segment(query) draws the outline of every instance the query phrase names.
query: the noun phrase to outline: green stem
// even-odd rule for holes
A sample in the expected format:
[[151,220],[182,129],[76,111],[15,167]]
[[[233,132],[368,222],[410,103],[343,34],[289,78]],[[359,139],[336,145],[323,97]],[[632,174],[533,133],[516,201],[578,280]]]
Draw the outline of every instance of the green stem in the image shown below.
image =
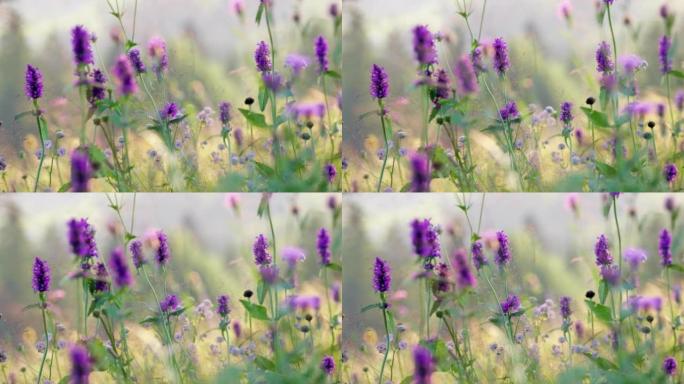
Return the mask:
[[379,98],[378,103],[380,116],[383,134],[385,152],[383,158],[383,162],[379,179],[377,188],[377,192],[381,192],[382,183],[387,162],[389,155],[389,145],[385,123],[384,108],[383,102]]
[[44,138],[42,133],[40,117],[40,111],[37,100],[33,101],[38,131],[38,135],[40,140],[41,146],[41,154],[40,158],[33,192],[37,192],[39,184],[41,173],[45,155],[45,147]]
[[45,339],[45,346],[40,366],[37,380],[37,384],[41,384],[41,380],[43,373],[44,365],[46,360],[47,354],[49,347],[49,339],[47,323],[46,308],[46,303],[43,297],[41,295],[41,302],[40,302],[42,317],[43,326]]
[[619,292],[619,309],[622,305],[622,301],[623,297],[621,284],[622,278],[622,258],[623,260],[622,252],[622,246],[621,233],[617,213],[617,197],[613,197],[613,205],[614,219],[617,230],[618,240],[618,260],[620,281],[620,285],[618,286]]
[[386,363],[390,346],[390,338],[388,326],[386,302],[385,301],[384,294],[381,294],[381,301],[383,316],[383,320],[386,338],[386,346],[384,355],[378,380],[378,384],[383,384],[384,370]]

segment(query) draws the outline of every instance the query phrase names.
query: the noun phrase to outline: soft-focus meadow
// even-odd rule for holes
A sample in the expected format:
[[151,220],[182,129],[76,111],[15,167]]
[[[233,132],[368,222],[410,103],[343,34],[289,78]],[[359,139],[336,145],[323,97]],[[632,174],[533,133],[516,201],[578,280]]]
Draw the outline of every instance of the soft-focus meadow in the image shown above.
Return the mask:
[[682,286],[684,272],[680,197],[661,194],[581,194],[488,194],[374,195],[365,194],[344,197],[343,255],[346,272],[354,265],[356,273],[344,273],[344,299],[345,325],[342,346],[349,358],[350,383],[451,383],[455,382],[564,383],[679,383],[683,381]]
[[150,0],[73,1],[24,0],[0,2],[0,109],[0,191],[238,191],[333,191],[341,189],[341,5],[334,1],[290,0],[273,1],[211,0],[197,2]]
[[349,182],[344,189],[352,191],[649,191],[681,190],[682,143],[681,131],[684,108],[684,83],[681,17],[684,7],[680,1],[579,0],[430,0],[419,3],[399,0],[386,13],[378,1],[362,0],[345,3],[344,12],[346,65],[344,71],[345,118],[349,125],[344,138],[344,156],[349,165]]
[[0,245],[0,383],[127,383],[140,382],[199,383],[315,383],[336,382],[344,370],[339,340],[341,332],[341,225],[340,196],[319,194],[299,195],[222,194],[166,195],[138,194],[44,195],[4,196],[0,201],[2,234]]

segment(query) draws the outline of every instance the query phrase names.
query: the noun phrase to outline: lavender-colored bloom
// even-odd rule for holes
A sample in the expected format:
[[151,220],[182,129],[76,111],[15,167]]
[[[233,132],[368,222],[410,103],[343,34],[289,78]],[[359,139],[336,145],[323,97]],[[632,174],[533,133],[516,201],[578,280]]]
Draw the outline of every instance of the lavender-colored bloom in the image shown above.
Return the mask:
[[269,72],[272,68],[272,64],[270,58],[270,50],[268,44],[264,41],[260,41],[257,45],[254,55],[254,59],[256,64],[257,69],[261,72]]
[[669,356],[664,359],[663,366],[663,370],[666,375],[674,377],[677,373],[677,362],[675,358],[671,356]]
[[142,267],[146,262],[143,254],[142,247],[142,242],[138,240],[133,240],[130,245],[129,248],[132,258],[134,266],[138,269]]
[[328,49],[328,43],[324,36],[320,35],[315,40],[315,53],[319,66],[319,73],[324,73],[329,70]]
[[253,252],[255,264],[259,266],[269,265],[272,261],[271,256],[268,251],[269,243],[265,236],[263,234],[259,234],[256,239],[253,245]]
[[672,239],[670,234],[667,229],[663,229],[660,234],[659,239],[659,244],[658,248],[659,250],[659,254],[661,258],[661,264],[666,267],[667,267],[673,264],[671,249],[671,245]]
[[675,104],[677,109],[680,113],[684,111],[684,90],[678,90],[675,96]]
[[336,167],[332,164],[329,163],[324,166],[324,174],[328,182],[328,183],[332,184],[334,181],[336,177],[337,173]]
[[242,327],[240,322],[236,320],[232,322],[233,327],[233,331],[237,339],[238,337],[238,340],[241,336],[242,332]]
[[501,38],[495,38],[493,45],[494,51],[493,64],[495,69],[500,76],[504,76],[510,68],[510,63],[508,53],[508,48],[506,42]]
[[261,277],[265,283],[270,284],[275,284],[278,280],[279,274],[279,270],[277,266],[273,265],[262,265],[259,270]]
[[435,82],[433,102],[437,105],[439,105],[439,101],[445,99],[449,98],[450,94],[450,79],[446,71],[441,69],[436,72],[435,77]]
[[627,302],[633,311],[648,312],[654,311],[659,312],[662,310],[662,298],[657,296],[648,297],[640,296],[636,296],[628,298]]
[[104,99],[106,95],[106,91],[105,86],[107,79],[103,72],[99,69],[95,69],[91,75],[92,79],[91,86],[89,90],[89,101],[91,105],[95,106],[97,102]]
[[387,73],[383,67],[376,64],[373,64],[371,68],[370,83],[369,91],[371,96],[376,99],[380,100],[388,97],[390,87],[389,82],[389,78]]
[[173,294],[168,294],[160,303],[160,308],[163,313],[167,313],[175,310],[180,306],[180,302],[177,296]]
[[86,260],[98,257],[98,252],[97,245],[95,241],[95,229],[88,223],[87,219],[71,219],[68,223],[68,238],[73,254]]
[[217,312],[220,316],[225,318],[226,317],[230,314],[231,310],[230,305],[230,300],[229,296],[225,295],[220,295],[217,299],[218,309],[217,307]]
[[168,52],[166,43],[163,38],[157,36],[150,39],[148,43],[148,52],[151,57],[157,59],[156,65],[155,63],[152,69],[157,76],[161,76],[168,69],[169,63]]
[[435,64],[437,61],[437,54],[433,36],[427,27],[428,26],[420,25],[413,28],[413,44],[416,60],[422,65],[426,65]]
[[320,367],[325,373],[327,375],[331,377],[335,369],[335,362],[333,357],[329,355],[325,355],[327,356],[324,356],[321,362]]
[[574,118],[572,112],[573,104],[569,102],[564,102],[561,104],[560,111],[560,118],[559,116],[560,121],[564,123],[566,126],[571,124]]
[[484,54],[482,46],[477,46],[472,50],[470,57],[472,65],[475,70],[477,74],[486,73],[487,69],[483,59]]
[[660,67],[661,73],[665,75],[672,71],[672,59],[671,54],[672,42],[669,36],[665,35],[659,40],[659,53]]
[[664,167],[663,171],[663,175],[665,179],[668,183],[670,183],[674,182],[678,175],[678,170],[677,166],[673,163],[667,163]]
[[457,250],[453,256],[453,264],[456,276],[456,282],[459,288],[463,289],[476,286],[477,281],[470,268],[468,261],[468,256],[466,250]]
[[37,257],[36,257],[34,261],[32,279],[32,286],[34,291],[39,293],[43,293],[47,292],[50,288],[50,282],[51,278],[50,273],[50,268],[47,262]]
[[43,91],[43,86],[42,75],[39,69],[31,65],[27,65],[25,76],[25,93],[26,97],[33,100],[37,100],[42,97]]
[[80,345],[75,345],[70,349],[69,353],[71,364],[71,368],[69,380],[69,384],[89,384],[89,376],[92,371],[92,362],[87,349]]
[[282,77],[279,73],[273,72],[264,72],[262,75],[262,80],[265,86],[270,90],[274,92],[278,92],[283,86],[283,81]]
[[294,268],[297,263],[302,262],[306,259],[306,254],[304,250],[300,248],[296,247],[284,247],[281,252],[281,256],[283,260],[287,263],[290,268]]
[[71,40],[74,63],[79,66],[83,65],[94,64],[93,54],[91,46],[91,37],[89,32],[81,25],[74,27],[71,31]]
[[645,250],[637,248],[628,248],[624,253],[624,260],[634,269],[638,268],[639,265],[644,263],[647,259],[647,254]]
[[414,365],[413,384],[431,384],[431,379],[435,369],[435,362],[431,352],[426,348],[418,344],[413,350],[413,359]]
[[604,41],[600,43],[596,53],[597,71],[605,74],[613,71],[614,65],[611,59],[611,48],[607,42]]
[[318,233],[317,238],[317,249],[320,259],[321,265],[327,265],[331,264],[331,260],[330,241],[331,241],[330,236],[328,232],[325,228],[321,228]]
[[434,283],[434,289],[440,292],[448,292],[451,288],[449,268],[446,263],[439,263],[435,268],[437,276]]
[[430,258],[439,257],[439,242],[438,235],[430,220],[426,219],[422,220],[416,219],[411,222],[411,237],[414,253],[421,258]]
[[454,69],[454,74],[457,80],[457,90],[459,94],[463,96],[473,94],[479,92],[479,85],[477,80],[477,76],[473,62],[467,54],[464,54],[457,62]]
[[618,61],[622,68],[624,73],[632,75],[638,71],[644,69],[648,67],[648,63],[642,58],[637,55],[633,54],[629,54],[625,55],[621,55],[618,60]]
[[608,6],[613,5],[614,1],[615,0],[603,0],[604,3]]
[[603,265],[601,267],[600,274],[604,281],[613,286],[619,285],[621,277],[619,268],[615,265]]
[[388,292],[391,288],[391,268],[388,262],[378,257],[376,257],[374,265],[373,276],[373,286],[376,292],[380,293],[384,293]]
[[520,118],[520,114],[517,105],[515,101],[510,101],[500,110],[500,114],[502,121],[507,122]]
[[478,271],[484,266],[489,263],[487,258],[483,251],[483,246],[480,241],[476,241],[471,245],[472,258],[473,264]]
[[163,231],[159,230],[156,234],[156,238],[158,242],[157,249],[155,255],[155,261],[157,262],[158,266],[162,267],[166,265],[169,261],[171,256],[167,235]]
[[504,231],[498,231],[496,235],[498,246],[494,261],[499,267],[503,267],[509,263],[511,259],[511,254],[509,241],[508,237]]
[[613,258],[610,252],[607,239],[602,233],[597,240],[595,247],[596,265],[600,266],[604,266],[612,264]]
[[424,153],[416,152],[410,157],[410,163],[412,171],[411,188],[411,192],[430,192],[431,174],[428,158]]
[[112,252],[109,262],[109,266],[113,276],[113,280],[115,285],[119,287],[127,287],[133,284],[133,277],[130,271],[129,266],[125,258],[124,248],[120,247],[116,247]]
[[331,295],[333,299],[336,303],[340,303],[341,301],[342,288],[340,283],[338,282],[333,282],[331,285]]
[[570,316],[572,312],[570,306],[571,302],[571,298],[566,296],[562,296],[559,301],[560,305],[560,311],[561,315],[564,319],[568,319]]
[[89,182],[92,177],[93,170],[90,161],[89,156],[86,152],[79,149],[77,149],[72,152],[71,159],[71,188],[72,192],[80,193],[89,192]]
[[168,102],[163,108],[160,112],[160,115],[162,119],[168,120],[172,120],[176,118],[177,118],[180,113],[180,112],[179,108],[177,104],[173,102]]
[[109,279],[109,274],[107,269],[104,263],[100,262],[94,266],[95,273],[94,290],[97,292],[108,292],[110,288]]
[[503,313],[506,315],[510,315],[516,312],[520,309],[520,301],[518,296],[514,295],[509,295],[504,301],[500,303],[501,308]]
[[293,53],[286,56],[284,64],[286,68],[290,68],[295,76],[298,76],[302,71],[308,67],[309,63],[309,58],[303,55]]
[[139,49],[133,47],[128,53],[128,57],[136,73],[139,75],[146,73],[147,69],[141,57],[141,53]]
[[224,126],[228,125],[231,119],[231,109],[232,107],[230,103],[224,101],[219,104],[219,117],[221,122]]
[[117,80],[118,84],[118,92],[123,96],[131,95],[137,92],[138,86],[135,80],[134,70],[129,58],[125,55],[121,55],[117,60],[113,69],[112,72]]

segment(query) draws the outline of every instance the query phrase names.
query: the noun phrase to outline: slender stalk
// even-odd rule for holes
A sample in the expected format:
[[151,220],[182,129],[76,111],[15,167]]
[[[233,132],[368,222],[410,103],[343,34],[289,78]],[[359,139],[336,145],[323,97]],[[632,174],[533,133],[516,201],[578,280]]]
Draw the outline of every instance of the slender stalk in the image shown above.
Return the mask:
[[33,192],[37,192],[39,184],[42,169],[45,155],[45,145],[41,127],[42,124],[40,118],[40,109],[37,100],[34,100],[33,103],[34,107],[34,111],[36,119],[37,129],[38,127],[38,135],[41,145],[41,154],[40,158]]
[[[617,230],[618,240],[618,264],[619,268],[620,282],[622,279],[622,266],[623,262],[621,233],[617,213],[617,197],[613,197],[613,205],[614,219]],[[621,283],[618,287],[619,291],[619,306],[622,307],[622,301],[623,297]]]
[[383,316],[383,320],[385,332],[386,340],[386,346],[384,355],[378,380],[378,384],[384,384],[383,380],[384,376],[384,371],[390,347],[390,336],[388,327],[387,312],[387,306],[384,294],[381,294],[380,299],[381,297],[381,303]]
[[328,268],[324,266],[323,271],[325,290],[326,299],[328,314],[329,330],[331,337],[331,350],[334,346],[335,342],[335,335],[333,327],[333,321],[332,310],[330,300],[329,288],[328,279]]
[[671,284],[670,268],[668,266],[666,269],[666,284],[668,300],[669,304],[670,316],[671,325],[673,333],[673,349],[677,348],[677,328],[675,325],[675,317],[673,305],[672,301]]
[[377,192],[381,192],[382,183],[389,153],[389,143],[385,124],[384,107],[382,100],[379,99],[378,102],[380,116],[383,134],[385,152],[383,158],[383,162],[377,188]]
[[41,308],[43,326],[45,339],[45,346],[40,366],[37,380],[37,384],[42,384],[41,380],[49,346],[49,339],[47,322],[46,307],[46,303],[43,294],[41,294],[40,304]]

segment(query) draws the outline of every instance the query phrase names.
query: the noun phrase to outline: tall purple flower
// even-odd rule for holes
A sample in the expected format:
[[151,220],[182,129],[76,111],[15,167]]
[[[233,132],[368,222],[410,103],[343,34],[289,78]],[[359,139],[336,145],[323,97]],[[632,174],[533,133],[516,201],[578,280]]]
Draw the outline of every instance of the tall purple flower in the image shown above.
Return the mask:
[[173,102],[168,102],[162,109],[160,112],[160,115],[163,119],[168,120],[172,120],[178,117],[180,113],[180,110],[177,104]]
[[413,359],[414,365],[413,384],[430,384],[432,376],[435,370],[435,362],[431,352],[426,348],[418,344],[413,350]]
[[568,319],[570,316],[572,312],[570,306],[571,302],[571,298],[566,296],[564,296],[560,298],[560,311],[561,315],[564,319]]
[[92,362],[87,349],[82,346],[77,344],[70,349],[69,353],[71,364],[71,368],[69,380],[69,384],[88,384],[90,374],[92,371]]
[[615,0],[603,0],[604,3],[609,6],[612,5],[613,5],[614,1]]
[[673,163],[668,163],[664,166],[663,171],[663,175],[665,179],[668,183],[670,183],[674,182],[678,175],[678,170],[677,166]]
[[473,264],[478,271],[484,266],[488,265],[489,261],[483,251],[483,244],[479,241],[477,241],[472,244],[471,248],[472,258]]
[[41,73],[39,69],[31,65],[27,65],[25,76],[25,93],[26,97],[32,100],[37,100],[42,97],[43,93],[43,78]]
[[476,286],[477,281],[470,268],[468,261],[468,256],[466,250],[457,250],[453,256],[453,263],[456,276],[456,282],[458,286],[462,289]]
[[129,266],[126,260],[124,250],[122,247],[116,247],[112,252],[109,262],[109,266],[113,276],[113,281],[115,285],[121,288],[131,286],[133,283],[133,277],[129,268]]
[[99,69],[94,69],[91,75],[91,85],[89,89],[89,101],[93,107],[97,102],[104,99],[106,95],[106,91],[105,86],[107,79],[104,73]]
[[478,46],[473,49],[470,57],[473,67],[478,75],[487,72],[486,63],[485,65],[483,58],[484,54],[482,46]]
[[494,51],[493,64],[496,71],[500,76],[504,76],[510,68],[510,63],[508,53],[508,48],[506,42],[501,38],[495,38],[493,45]]
[[128,57],[136,73],[139,75],[146,73],[147,69],[141,57],[141,53],[139,49],[133,47],[128,53]]
[[168,294],[160,303],[160,308],[163,313],[167,313],[175,310],[180,306],[180,302],[177,296],[172,294]]
[[454,74],[457,80],[457,91],[462,96],[474,94],[479,92],[479,85],[477,79],[477,75],[471,59],[467,54],[464,54],[456,63],[454,70]]
[[278,92],[282,88],[283,84],[283,78],[279,73],[275,72],[271,73],[272,72],[263,72],[262,75],[262,80],[266,88],[274,92]]
[[387,73],[383,67],[376,64],[373,64],[371,68],[370,75],[370,88],[369,86],[370,95],[375,99],[381,100],[387,98],[389,94],[390,85],[389,84],[389,78]]
[[418,220],[420,219],[416,219],[411,222],[411,237],[414,253],[419,257],[428,259],[440,257],[440,247],[438,234],[435,228],[428,219]]
[[327,356],[324,356],[321,362],[320,367],[325,373],[327,376],[331,376],[334,372],[335,368],[335,362],[333,357],[329,355],[325,355]]
[[324,174],[328,182],[328,183],[332,184],[334,181],[337,175],[337,170],[333,164],[329,163],[324,166]]
[[500,303],[501,308],[502,312],[506,315],[510,315],[516,312],[520,309],[520,300],[518,296],[514,295],[509,295],[504,301]]
[[85,260],[98,257],[98,251],[95,239],[95,231],[86,218],[78,219],[73,218],[67,222],[68,230],[68,239],[73,255],[83,258]]
[[614,65],[611,59],[611,48],[607,42],[604,41],[600,43],[596,52],[596,58],[597,68],[596,66],[598,72],[606,74],[613,71]]
[[50,282],[51,278],[50,273],[50,268],[47,262],[37,257],[34,259],[32,282],[32,286],[34,291],[39,293],[43,293],[47,292],[50,288]]
[[263,265],[259,268],[259,272],[264,282],[268,284],[274,284],[278,281],[279,275],[279,268],[275,265]]
[[560,113],[560,118],[559,116],[560,121],[564,123],[566,126],[571,124],[574,118],[572,112],[573,105],[569,102],[564,102],[561,104]]
[[315,40],[315,53],[319,66],[319,73],[324,73],[329,70],[328,49],[328,43],[324,36],[320,35]]
[[595,245],[594,252],[596,257],[595,261],[597,266],[604,266],[609,265],[613,263],[613,258],[610,252],[607,239],[603,234],[599,236]]
[[94,266],[95,274],[95,278],[93,287],[96,292],[107,292],[110,290],[109,275],[108,271],[104,263],[99,262]]
[[426,65],[435,64],[437,61],[437,54],[433,36],[427,27],[428,26],[420,25],[413,28],[413,46],[416,59],[421,65]]
[[450,276],[449,266],[445,263],[439,263],[435,268],[437,276],[434,283],[435,289],[439,292],[447,292],[451,289]]
[[166,265],[169,261],[171,256],[167,235],[163,231],[159,230],[156,234],[156,238],[158,242],[155,258],[156,262],[157,262],[158,266],[162,267]]
[[90,161],[89,156],[84,150],[77,149],[72,152],[71,161],[71,191],[78,193],[89,192],[89,182],[92,177],[93,170]]
[[672,71],[672,58],[671,54],[672,42],[669,36],[663,35],[659,42],[659,55],[660,67],[661,73],[665,75]]
[[317,238],[317,249],[320,259],[322,265],[327,265],[331,264],[330,237],[329,233],[325,228],[321,228],[318,233]]
[[508,237],[504,231],[500,231],[496,233],[498,247],[494,261],[498,266],[502,267],[506,265],[510,262],[511,258],[511,254],[509,241]]
[[391,268],[388,263],[388,262],[378,257],[376,257],[374,265],[373,276],[373,286],[376,292],[380,293],[384,293],[388,292],[391,288]]
[[126,55],[121,55],[117,60],[112,71],[118,83],[118,92],[122,95],[126,96],[131,95],[137,92],[138,86],[136,81],[133,67],[129,59]]
[[231,311],[230,304],[230,300],[229,296],[225,295],[222,295],[217,298],[218,309],[217,307],[217,312],[220,316],[224,318],[228,316],[229,315]]
[[663,229],[660,234],[659,239],[659,244],[658,248],[659,250],[659,254],[661,258],[661,264],[666,267],[672,265],[673,261],[672,259],[671,246],[672,239],[670,234],[667,229]]
[[517,105],[515,101],[510,101],[500,110],[500,114],[502,121],[507,122],[520,118],[520,114]]
[[417,152],[410,157],[410,163],[412,171],[411,188],[411,192],[430,192],[431,174],[429,162],[427,155]]
[[134,266],[138,269],[142,267],[146,262],[143,253],[142,246],[142,242],[138,240],[133,240],[129,246],[129,250],[131,254]]
[[255,264],[259,266],[269,265],[272,261],[271,256],[268,251],[269,243],[265,236],[263,234],[259,234],[256,239],[253,245],[253,252]]
[[224,126],[228,125],[231,119],[231,104],[227,102],[224,101],[219,104],[219,117],[221,122]]
[[664,359],[663,366],[663,370],[666,375],[674,377],[677,373],[677,362],[675,358],[671,356],[669,356]]
[[254,55],[254,59],[256,64],[257,69],[261,72],[269,72],[272,68],[272,64],[270,58],[270,50],[268,44],[264,41],[260,41],[257,45]]
[[680,113],[684,111],[684,90],[678,90],[675,96],[675,104],[677,109]]
[[93,54],[91,44],[91,34],[82,26],[80,25],[75,27],[71,31],[71,40],[74,63],[79,66],[85,65],[94,64]]
[[445,99],[449,98],[450,94],[450,79],[446,71],[441,69],[436,72],[435,77],[435,85],[434,90],[433,101],[435,105],[439,105],[439,101]]

